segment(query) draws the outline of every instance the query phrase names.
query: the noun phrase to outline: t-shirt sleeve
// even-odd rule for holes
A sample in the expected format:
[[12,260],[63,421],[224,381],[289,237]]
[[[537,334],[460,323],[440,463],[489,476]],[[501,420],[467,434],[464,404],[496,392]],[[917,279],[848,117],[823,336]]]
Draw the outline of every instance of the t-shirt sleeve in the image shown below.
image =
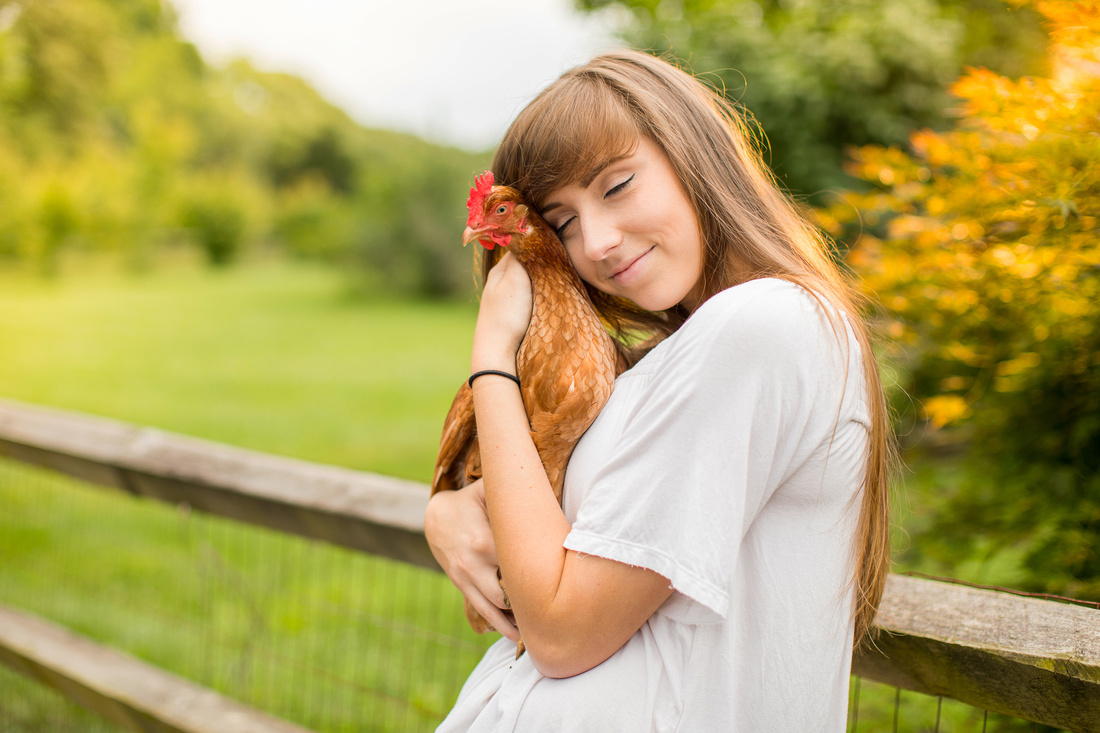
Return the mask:
[[627,417],[621,433],[578,510],[577,518],[564,544],[565,548],[653,570],[669,579],[673,588],[725,618],[727,612],[729,583],[745,533],[761,507],[820,441],[813,408],[836,410],[821,404],[823,386],[835,373],[838,347],[822,311],[806,292],[790,284],[774,282],[745,290],[755,282],[714,296],[677,333],[669,351],[648,372],[631,378],[648,379],[644,398]]

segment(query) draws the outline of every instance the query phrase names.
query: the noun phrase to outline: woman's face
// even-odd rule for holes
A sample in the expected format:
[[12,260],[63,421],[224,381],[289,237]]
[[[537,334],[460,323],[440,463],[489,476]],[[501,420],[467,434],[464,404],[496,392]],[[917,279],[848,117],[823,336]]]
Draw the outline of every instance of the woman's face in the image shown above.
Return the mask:
[[584,281],[607,294],[626,298],[645,310],[660,311],[682,303],[691,312],[702,300],[703,245],[698,220],[666,154],[656,143],[643,136],[632,152],[589,174],[586,179],[549,193],[541,213],[561,237],[573,265]]

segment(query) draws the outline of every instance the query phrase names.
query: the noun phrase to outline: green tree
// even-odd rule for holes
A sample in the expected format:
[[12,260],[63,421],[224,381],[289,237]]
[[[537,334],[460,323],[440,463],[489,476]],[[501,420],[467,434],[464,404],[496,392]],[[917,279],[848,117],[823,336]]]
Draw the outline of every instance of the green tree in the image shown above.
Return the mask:
[[209,264],[216,266],[226,266],[238,257],[245,237],[247,223],[244,208],[232,194],[232,187],[223,185],[212,189],[205,187],[184,200],[180,213],[180,221],[205,254]]
[[943,111],[948,103],[946,88],[966,64],[990,66],[1004,73],[1034,72],[1045,43],[1034,12],[1013,10],[996,0],[577,0],[580,7],[593,10],[615,5],[630,10],[624,36],[635,47],[671,53],[751,112],[766,135],[767,157],[779,180],[794,192],[809,195],[856,183],[843,172],[843,152],[848,145],[903,143],[910,130],[923,126],[946,127]]
[[450,296],[472,292],[471,255],[457,246],[466,192],[473,175],[485,166],[485,157],[430,144],[410,136],[363,128],[297,76],[260,72],[241,59],[214,69],[179,35],[175,12],[165,0],[0,0],[0,257],[28,259],[50,270],[63,250],[75,248],[124,252],[132,263],[143,264],[162,242],[188,237],[201,247],[210,263],[229,264],[259,246],[345,264],[354,283],[370,293]]
[[85,126],[92,123],[96,97],[101,93],[106,83],[109,49],[103,34],[110,34],[113,24],[111,14],[97,4],[57,2],[10,3],[3,4],[10,28],[3,34],[2,51],[3,70],[0,102],[9,121],[18,121],[25,135],[32,126],[60,134],[56,142],[64,142],[67,137],[80,133]]
[[1036,6],[1052,22],[1051,76],[1011,80],[984,70],[972,70],[952,87],[961,101],[959,130],[943,133],[924,130],[912,136],[909,150],[867,146],[856,153],[851,172],[876,186],[872,192],[850,195],[821,216],[836,235],[860,231],[848,259],[872,295],[882,303],[896,358],[904,368],[904,389],[913,399],[899,403],[903,418],[965,444],[971,476],[948,495],[926,545],[956,552],[984,538],[1003,548],[1013,543],[1023,548],[1030,586],[1100,599],[1100,391],[1100,2],[1040,0]]
[[376,263],[376,268],[360,267],[362,288],[371,292],[402,292],[431,297],[473,292],[472,252],[461,246],[461,233],[467,215],[465,204],[474,173],[483,170],[488,164],[470,165],[478,158],[454,151],[396,146],[388,155],[379,158],[375,174],[365,183],[360,200],[364,216],[348,256],[361,263]]

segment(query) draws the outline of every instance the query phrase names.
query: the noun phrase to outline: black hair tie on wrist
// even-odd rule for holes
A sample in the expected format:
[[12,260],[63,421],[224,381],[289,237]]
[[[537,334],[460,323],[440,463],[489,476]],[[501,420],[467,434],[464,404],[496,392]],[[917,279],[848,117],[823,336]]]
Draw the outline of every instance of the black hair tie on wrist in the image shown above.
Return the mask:
[[484,370],[473,373],[467,382],[471,389],[475,379],[481,376],[488,375],[496,375],[505,377],[515,382],[517,386],[521,386],[521,382],[517,376],[507,372],[498,370]]

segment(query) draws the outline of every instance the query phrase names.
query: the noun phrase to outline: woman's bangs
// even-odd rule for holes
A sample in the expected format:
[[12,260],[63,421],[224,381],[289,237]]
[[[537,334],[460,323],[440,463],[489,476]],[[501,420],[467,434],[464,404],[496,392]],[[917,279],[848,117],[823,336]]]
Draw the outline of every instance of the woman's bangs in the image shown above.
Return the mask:
[[531,123],[527,129],[528,138],[519,144],[522,149],[537,151],[532,157],[539,162],[536,170],[529,169],[520,188],[536,208],[541,208],[552,191],[584,180],[614,159],[628,154],[635,148],[640,134],[638,125],[622,100],[604,84],[585,79],[573,79],[569,89],[557,89],[558,94],[547,95],[532,116]]

